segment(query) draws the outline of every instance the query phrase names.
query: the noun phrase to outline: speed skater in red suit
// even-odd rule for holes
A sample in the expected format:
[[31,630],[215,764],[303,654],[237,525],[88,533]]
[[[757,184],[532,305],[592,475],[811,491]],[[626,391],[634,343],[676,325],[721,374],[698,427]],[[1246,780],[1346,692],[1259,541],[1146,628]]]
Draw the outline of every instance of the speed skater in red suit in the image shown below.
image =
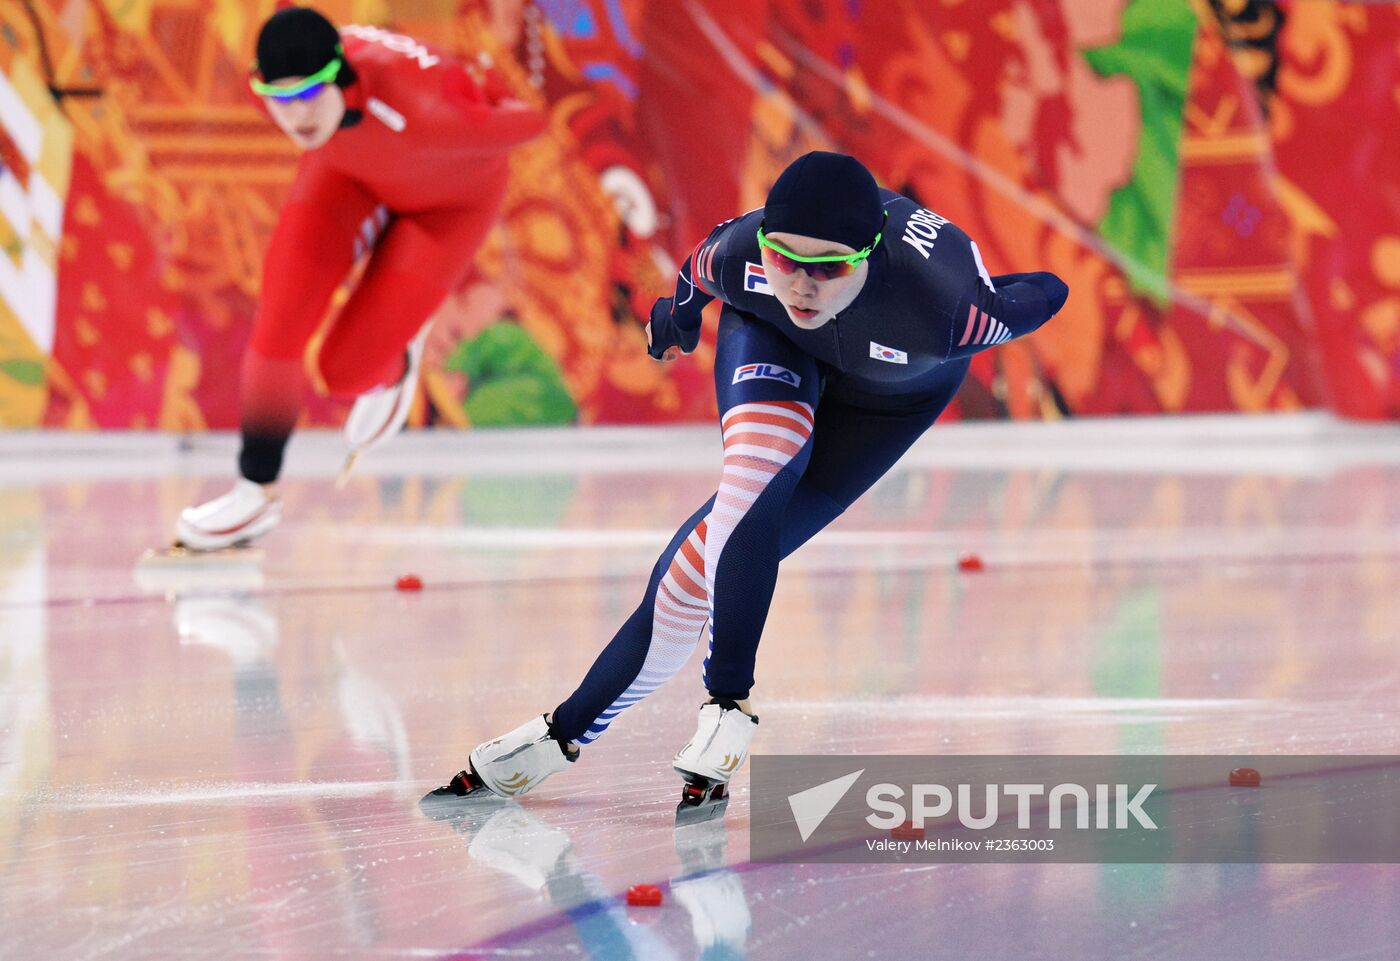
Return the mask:
[[239,479],[231,492],[182,512],[176,526],[177,546],[197,552],[246,545],[272,531],[282,518],[277,486],[285,450],[302,409],[306,380],[302,356],[323,322],[333,295],[361,259],[368,259],[359,281],[329,326],[316,358],[319,376],[332,396],[357,397],[344,429],[352,458],[395,436],[407,418],[415,392],[430,317],[467,272],[504,202],[510,150],[543,132],[544,114],[510,98],[492,71],[458,61],[411,38],[374,27],[337,27],[311,7],[288,7],[275,12],[260,29],[251,87],[273,121],[302,153],[266,255],[260,303],[241,371]]

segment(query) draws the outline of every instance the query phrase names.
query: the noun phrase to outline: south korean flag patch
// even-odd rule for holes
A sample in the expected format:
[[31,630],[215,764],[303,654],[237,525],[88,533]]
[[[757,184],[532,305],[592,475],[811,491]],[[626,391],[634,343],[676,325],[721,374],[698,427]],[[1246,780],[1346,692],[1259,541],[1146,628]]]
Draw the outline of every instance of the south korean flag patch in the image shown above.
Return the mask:
[[872,341],[870,345],[870,358],[889,363],[905,365],[909,364],[907,352],[884,346]]

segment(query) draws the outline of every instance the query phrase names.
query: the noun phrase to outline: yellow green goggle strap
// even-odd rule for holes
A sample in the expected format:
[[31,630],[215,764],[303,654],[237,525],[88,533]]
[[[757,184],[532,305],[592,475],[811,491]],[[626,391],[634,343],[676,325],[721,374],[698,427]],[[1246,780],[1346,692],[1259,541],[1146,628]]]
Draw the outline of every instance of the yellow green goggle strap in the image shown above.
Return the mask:
[[851,254],[841,254],[817,256],[804,256],[796,254],[768,238],[765,233],[761,225],[756,233],[760,247],[767,247],[792,260],[802,263],[823,263],[842,262],[855,266],[867,259],[878,245],[883,235],[883,230],[879,231],[871,243],[864,248]]
[[334,82],[343,66],[343,49],[337,44],[336,51],[338,55],[319,71],[292,85],[266,83],[254,77],[249,78],[250,87],[256,94],[277,99],[296,99],[308,91],[323,84]]

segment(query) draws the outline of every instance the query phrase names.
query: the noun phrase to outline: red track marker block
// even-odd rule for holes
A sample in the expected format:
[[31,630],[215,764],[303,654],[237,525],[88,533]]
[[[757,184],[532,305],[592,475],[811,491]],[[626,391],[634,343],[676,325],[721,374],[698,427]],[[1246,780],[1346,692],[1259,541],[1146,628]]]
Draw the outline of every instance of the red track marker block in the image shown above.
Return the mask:
[[423,588],[423,583],[420,577],[415,574],[404,574],[397,579],[395,585],[396,589],[400,591],[409,592],[421,591]]
[[652,907],[661,905],[663,900],[662,892],[658,886],[647,884],[633,885],[627,892],[626,899],[628,906],[645,906]]
[[1228,778],[1229,785],[1233,787],[1259,787],[1261,783],[1260,772],[1252,768],[1238,768],[1230,771]]
[[925,839],[925,829],[921,827],[915,827],[911,822],[907,821],[892,829],[890,833],[894,839],[915,841]]

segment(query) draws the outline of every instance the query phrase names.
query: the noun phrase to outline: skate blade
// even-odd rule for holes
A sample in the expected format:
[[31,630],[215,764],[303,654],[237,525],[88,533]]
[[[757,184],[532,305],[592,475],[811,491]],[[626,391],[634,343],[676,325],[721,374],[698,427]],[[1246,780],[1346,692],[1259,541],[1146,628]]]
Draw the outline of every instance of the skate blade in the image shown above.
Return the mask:
[[362,451],[353,451],[348,454],[335,483],[335,490],[343,490],[348,483],[362,453]]
[[682,799],[676,807],[675,824],[676,828],[702,823],[721,817],[727,808],[729,797],[725,783],[706,785],[687,783],[683,789]]
[[151,569],[171,568],[186,569],[192,567],[247,567],[261,564],[264,554],[263,549],[249,546],[237,546],[213,550],[194,550],[177,542],[163,549],[153,549],[143,552],[137,560],[137,567]]
[[433,820],[443,821],[459,819],[483,808],[493,806],[493,802],[507,803],[509,799],[501,798],[484,788],[478,789],[464,795],[458,795],[444,787],[430,792],[422,797],[419,802],[419,808],[422,814]]
[[493,799],[504,801],[509,799],[501,798],[493,793],[472,774],[463,779],[463,772],[453,778],[450,784],[434,789],[424,796],[419,803],[420,810],[427,816],[436,820],[449,819],[459,816],[462,812],[479,806],[481,802]]

